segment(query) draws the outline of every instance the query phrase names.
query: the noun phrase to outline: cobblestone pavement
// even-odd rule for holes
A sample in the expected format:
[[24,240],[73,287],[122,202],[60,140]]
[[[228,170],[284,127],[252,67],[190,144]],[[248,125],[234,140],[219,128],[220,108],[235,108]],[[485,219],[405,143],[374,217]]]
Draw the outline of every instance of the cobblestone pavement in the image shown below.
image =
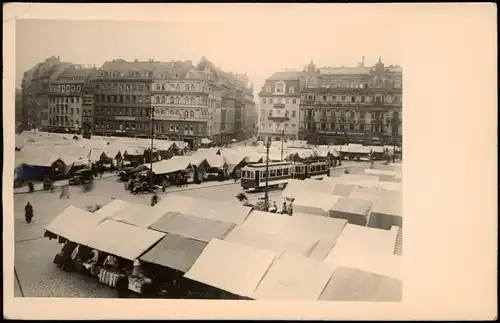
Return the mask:
[[[44,191],[27,194],[14,194],[15,252],[15,264],[25,297],[63,297],[104,298],[115,297],[116,294],[114,290],[100,283],[95,279],[75,273],[68,273],[60,271],[52,262],[56,253],[60,251],[61,245],[56,241],[43,238],[44,228],[49,223],[63,210],[70,205],[85,209],[88,206],[98,204],[103,205],[110,202],[112,198],[121,199],[133,203],[150,204],[150,194],[138,195],[133,195],[124,190],[124,184],[115,177],[95,181],[95,189],[90,192],[84,193],[80,187],[73,186],[69,188],[70,194],[70,199],[59,199],[60,191],[52,193]],[[205,183],[200,185],[192,184],[175,193],[197,197],[213,199],[235,203],[240,203],[235,196],[242,191],[240,183],[228,182],[222,183]],[[31,224],[24,223],[24,207],[29,200],[34,208],[34,218]],[[279,207],[282,202],[281,197],[282,190],[270,190],[269,195],[271,201],[275,200]],[[247,194],[251,202],[255,202],[259,196],[264,196],[263,192]],[[19,286],[15,286],[15,296],[21,296]],[[180,189],[172,187],[168,189],[167,193]],[[365,163],[360,169],[367,168]],[[206,186],[218,184],[218,186],[208,187]],[[355,171],[356,166],[350,170]]]

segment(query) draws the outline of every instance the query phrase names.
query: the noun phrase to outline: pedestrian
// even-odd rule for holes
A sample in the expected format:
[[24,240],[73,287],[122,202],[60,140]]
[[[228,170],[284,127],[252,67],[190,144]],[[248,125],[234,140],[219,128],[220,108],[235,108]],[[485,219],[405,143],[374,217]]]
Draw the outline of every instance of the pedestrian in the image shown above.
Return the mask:
[[286,201],[284,201],[283,204],[282,210],[282,214],[286,214],[287,212],[287,208]]
[[32,219],[34,216],[33,206],[31,205],[29,201],[28,201],[25,207],[25,219],[28,224],[31,223]]
[[151,202],[151,206],[154,207],[158,202],[158,196],[156,192],[155,192],[153,196],[152,197]]
[[32,193],[34,192],[34,186],[32,182],[29,182],[28,184],[29,192]]

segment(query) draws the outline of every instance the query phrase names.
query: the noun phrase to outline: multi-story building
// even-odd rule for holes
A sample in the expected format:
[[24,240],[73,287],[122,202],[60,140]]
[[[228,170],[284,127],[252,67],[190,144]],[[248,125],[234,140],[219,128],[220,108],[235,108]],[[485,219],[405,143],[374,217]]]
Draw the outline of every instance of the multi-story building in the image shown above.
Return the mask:
[[154,73],[158,67],[165,64],[152,60],[143,62],[136,60],[129,62],[122,59],[116,59],[109,62],[105,62],[92,79],[93,88],[95,89],[93,118],[94,120],[93,129],[93,133],[99,135],[109,135],[147,137],[150,135],[151,113],[151,85]]
[[364,59],[355,67],[332,67],[318,68],[311,62],[301,74],[300,79],[300,93],[301,97],[300,112],[301,121],[299,137],[311,143],[322,144],[329,144],[345,142],[371,144],[375,143],[390,144],[401,131],[402,93],[402,68],[398,66],[384,66],[381,59],[372,67],[365,67]]
[[178,61],[172,62],[158,68],[154,73],[151,92],[151,101],[154,108],[155,130],[155,136],[181,141],[187,142],[191,148],[197,148],[201,142],[201,139],[207,137],[209,109],[213,104],[213,74],[207,69],[200,70],[194,67],[190,61],[182,62]]
[[257,125],[256,120],[256,108],[253,91],[253,85],[250,85],[249,89],[245,91],[245,96],[244,119],[243,129],[244,135],[244,139],[248,139],[253,137],[257,133],[256,130]]
[[96,72],[91,73],[90,77],[83,83],[83,90],[82,101],[83,99],[82,108],[82,125],[83,135],[88,138],[92,135],[93,131],[94,119],[93,114],[94,116],[94,86],[92,82],[92,77],[97,74],[97,70]]
[[16,89],[15,92],[15,127],[16,131],[18,131],[22,130],[23,117],[22,100],[22,90],[20,89]]
[[259,124],[259,140],[281,140],[283,134],[284,140],[297,140],[299,128],[300,90],[300,84],[301,72],[288,70],[284,72],[278,72],[267,78],[263,87],[259,95],[260,99]]
[[81,65],[73,65],[62,73],[54,80],[50,83],[49,88],[48,109],[49,107],[49,122],[48,129],[51,131],[67,131],[80,133],[82,129],[83,125],[84,86],[88,84],[91,77],[96,71],[96,67],[85,67]]
[[48,128],[49,122],[49,84],[55,80],[61,74],[67,69],[71,67],[71,63],[60,62],[59,57],[52,56],[43,62],[36,65],[24,74],[22,83],[23,97],[22,103],[23,101],[24,124],[25,128],[33,128],[44,129]]

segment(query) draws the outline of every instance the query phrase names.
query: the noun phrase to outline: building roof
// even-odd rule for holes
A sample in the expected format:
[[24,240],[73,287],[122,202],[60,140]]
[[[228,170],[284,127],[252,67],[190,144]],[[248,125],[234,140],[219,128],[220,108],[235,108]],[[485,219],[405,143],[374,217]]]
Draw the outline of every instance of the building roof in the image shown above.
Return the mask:
[[96,69],[94,68],[77,68],[73,66],[73,67],[69,68],[59,75],[58,80],[61,79],[74,79],[72,78],[79,79],[85,79],[91,75],[92,73],[96,71]]
[[100,69],[104,71],[115,71],[123,73],[127,73],[135,71],[143,71],[154,72],[160,68],[169,68],[170,64],[169,62],[147,61],[131,61],[133,62],[122,60],[114,60],[112,61],[108,61],[104,63]]
[[276,72],[266,79],[266,81],[274,81],[272,80],[279,81],[295,80],[299,81],[302,73],[297,71],[287,71],[285,72]]
[[370,74],[371,67],[323,67],[319,68],[320,74],[344,75],[355,75]]

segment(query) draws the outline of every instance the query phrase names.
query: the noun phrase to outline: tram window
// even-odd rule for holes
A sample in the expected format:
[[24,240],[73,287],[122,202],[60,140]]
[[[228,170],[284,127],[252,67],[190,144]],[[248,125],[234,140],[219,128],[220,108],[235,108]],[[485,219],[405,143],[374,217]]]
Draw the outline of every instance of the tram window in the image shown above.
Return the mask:
[[241,177],[244,178],[246,178],[246,174],[245,176],[246,172],[246,171],[243,170],[242,173]]
[[266,172],[265,171],[261,171],[261,175],[262,173],[261,178],[266,178]]
[[318,165],[315,166],[315,171],[320,171],[320,166]]
[[273,169],[271,170],[270,171],[270,177],[275,177],[276,175],[276,171],[277,170]]
[[286,168],[284,169],[283,170],[283,175],[285,176],[289,174],[289,170],[290,169]]
[[254,171],[250,171],[249,173],[250,177],[249,175],[250,179],[254,179]]
[[281,169],[277,169],[277,176],[282,176],[282,170]]

